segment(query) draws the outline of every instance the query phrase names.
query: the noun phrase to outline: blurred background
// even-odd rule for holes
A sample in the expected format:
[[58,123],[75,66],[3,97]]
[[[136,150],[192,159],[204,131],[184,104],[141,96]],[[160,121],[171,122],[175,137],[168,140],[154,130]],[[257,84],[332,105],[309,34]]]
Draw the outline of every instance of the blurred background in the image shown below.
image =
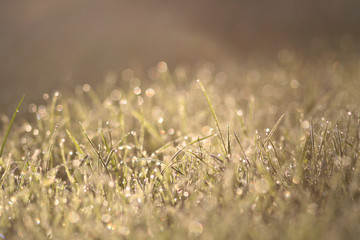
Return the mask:
[[331,0],[304,1],[278,0],[273,1],[241,0],[218,1],[212,0],[172,1],[118,1],[78,0],[76,1],[0,1],[0,107],[2,111],[10,112],[23,93],[27,95],[27,102],[38,100],[43,93],[75,86],[82,83],[99,84],[109,70],[119,74],[123,69],[131,68],[140,73],[162,61],[167,61],[170,71],[177,65],[195,66],[200,62],[212,62],[220,69],[227,66],[236,66],[247,60],[252,56],[276,56],[283,48],[310,53],[313,48],[326,45],[335,46],[350,42],[356,44],[360,31],[360,1]]

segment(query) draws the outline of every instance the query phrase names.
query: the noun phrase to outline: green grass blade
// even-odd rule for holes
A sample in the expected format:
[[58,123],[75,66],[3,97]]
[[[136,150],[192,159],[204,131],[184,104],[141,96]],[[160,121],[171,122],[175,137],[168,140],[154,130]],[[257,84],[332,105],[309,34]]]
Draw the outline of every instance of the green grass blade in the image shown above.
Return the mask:
[[75,181],[71,174],[69,169],[67,165],[67,162],[65,156],[65,152],[63,143],[60,143],[60,149],[61,159],[62,159],[65,170],[65,171],[70,182],[71,183],[73,184]]
[[[45,171],[47,171],[50,165],[50,169],[51,168],[53,167],[52,160],[52,153],[53,147],[55,143],[55,141],[58,125],[55,125],[53,130],[51,138],[47,150],[44,161],[44,167]],[[50,164],[49,163],[50,161]]]
[[50,129],[53,129],[55,125],[55,111],[57,99],[59,95],[58,94],[54,94],[54,96],[53,96],[51,105],[50,110]]
[[243,157],[246,161],[249,167],[250,165],[250,163],[246,154],[240,141],[236,133],[234,131],[234,135],[237,142],[240,147],[241,151],[243,155]]
[[162,175],[166,172],[168,168],[172,166],[173,164],[174,159],[185,149],[190,146],[196,143],[198,143],[202,141],[212,137],[216,135],[215,134],[211,134],[211,135],[206,136],[202,138],[197,138],[199,139],[195,140],[184,146],[175,153],[171,158],[169,162],[169,165],[165,167],[163,171],[162,172],[161,171]]
[[12,127],[17,114],[19,111],[21,105],[25,96],[26,95],[23,95],[15,111],[14,112],[8,127],[6,133],[4,137],[0,151],[0,159],[3,153],[4,148],[10,132]]
[[73,136],[70,132],[70,131],[66,129],[66,132],[69,137],[72,141],[75,146],[76,149],[79,154],[83,157],[85,156],[85,154],[81,148],[78,142]]
[[123,136],[116,145],[115,148],[116,149],[120,147],[120,146],[131,133],[132,132],[129,132]]
[[111,150],[104,135],[102,130],[100,129],[99,131],[101,136],[106,149],[108,152],[108,154]]
[[204,87],[200,80],[198,80],[198,82],[207,100],[209,106],[211,110],[211,112],[215,121],[216,126],[218,131],[218,135],[220,140],[222,144],[223,150],[225,154],[226,156],[227,154],[226,145],[224,140],[223,135],[221,131],[219,123],[213,107],[211,103],[210,99],[207,93],[207,92]]
[[101,162],[104,167],[105,167],[105,163],[101,156],[100,152],[97,149],[95,145],[91,139],[89,137],[85,130],[82,126],[80,122],[79,123],[79,124],[83,134],[86,138],[96,153],[98,157],[100,162]]
[[268,142],[279,125],[284,116],[284,114],[282,114],[282,115],[271,130],[266,139],[265,140],[265,144],[268,143]]
[[229,125],[227,125],[227,143],[228,147],[227,145],[228,153],[230,156],[231,154],[231,139]]

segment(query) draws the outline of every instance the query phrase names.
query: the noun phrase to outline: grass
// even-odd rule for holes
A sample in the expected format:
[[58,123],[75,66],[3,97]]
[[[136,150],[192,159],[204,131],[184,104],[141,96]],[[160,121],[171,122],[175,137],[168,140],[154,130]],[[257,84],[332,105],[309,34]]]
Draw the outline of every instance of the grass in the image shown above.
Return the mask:
[[140,81],[134,77],[120,80],[116,83],[104,82],[94,90],[87,84],[72,91],[55,92],[53,96],[37,105],[29,104],[30,115],[22,114],[14,121],[17,111],[10,122],[2,132],[3,145],[0,166],[0,232],[7,239],[355,239],[359,237],[360,206],[359,115],[359,83],[358,56],[338,50],[329,58],[320,57],[310,58],[295,54],[289,63],[278,63],[271,60],[260,67],[253,63],[247,63],[233,75],[215,72],[213,65],[205,64],[191,73],[180,67],[171,72],[158,71],[152,80]]
[[0,159],[3,153],[4,148],[10,132],[15,120],[16,116],[19,111],[21,105],[24,98],[24,96],[23,96],[20,101],[15,111],[14,112],[9,124],[8,128],[7,129],[1,146],[0,153]]

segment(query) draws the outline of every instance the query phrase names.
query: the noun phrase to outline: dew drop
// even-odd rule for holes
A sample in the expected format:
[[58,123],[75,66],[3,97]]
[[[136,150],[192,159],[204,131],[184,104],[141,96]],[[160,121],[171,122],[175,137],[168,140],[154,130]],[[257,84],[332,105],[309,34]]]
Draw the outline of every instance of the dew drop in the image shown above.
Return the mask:
[[203,227],[201,223],[196,221],[193,221],[192,223],[191,221],[188,227],[189,232],[196,235],[200,235],[203,231]]
[[82,90],[85,92],[89,92],[91,88],[92,87],[88,84],[84,84],[82,87]]
[[150,98],[154,96],[155,92],[154,89],[150,88],[149,88],[145,91],[145,95]]
[[33,135],[36,136],[39,134],[39,130],[35,129],[33,131]]
[[291,195],[290,191],[286,191],[284,194],[284,196],[287,200],[288,199],[292,196]]
[[266,179],[262,178],[261,179],[257,179],[254,184],[254,185],[256,192],[261,193],[265,193],[269,190],[270,186],[269,182]]
[[158,63],[157,66],[157,71],[161,73],[163,73],[167,72],[168,68],[167,63],[163,61],[162,61]]
[[235,113],[239,116],[243,116],[243,110],[240,109]]
[[141,94],[141,88],[137,86],[138,87],[135,87],[133,91],[135,92],[133,93],[137,95]]
[[115,227],[112,223],[108,223],[107,225],[107,229],[110,230],[114,230],[115,228]]
[[42,97],[43,97],[44,100],[48,100],[49,98],[49,94],[45,93],[44,93]]
[[104,214],[104,216],[103,214],[101,218],[104,223],[106,223],[110,222],[111,218],[112,217],[108,214]]
[[71,211],[68,216],[68,220],[72,223],[76,223],[80,220],[80,216],[74,211]]

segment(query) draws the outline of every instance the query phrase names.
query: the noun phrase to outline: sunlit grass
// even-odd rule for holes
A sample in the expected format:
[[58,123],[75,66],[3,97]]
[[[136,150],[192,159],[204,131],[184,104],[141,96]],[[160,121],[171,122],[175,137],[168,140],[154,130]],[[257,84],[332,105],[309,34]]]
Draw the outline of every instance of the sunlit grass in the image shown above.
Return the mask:
[[16,119],[7,141],[9,130],[4,129],[1,136],[6,142],[0,164],[1,181],[0,196],[0,232],[7,239],[271,239],[356,239],[360,233],[358,226],[360,218],[359,107],[359,73],[354,60],[350,59],[334,64],[334,60],[299,60],[289,64],[270,64],[262,67],[246,66],[236,79],[226,78],[226,73],[218,73],[207,63],[193,74],[161,68],[152,80],[140,81],[131,70],[126,70],[126,78],[115,82],[105,82],[95,89],[87,84],[76,88],[74,92],[58,92],[37,105],[33,104],[21,109],[30,111],[30,117],[22,115]]

